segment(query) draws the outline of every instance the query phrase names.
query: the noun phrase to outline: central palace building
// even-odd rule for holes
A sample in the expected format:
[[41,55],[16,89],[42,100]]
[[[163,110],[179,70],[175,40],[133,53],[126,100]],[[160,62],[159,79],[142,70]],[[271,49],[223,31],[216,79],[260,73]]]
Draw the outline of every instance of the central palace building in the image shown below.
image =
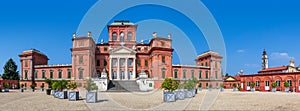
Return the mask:
[[158,37],[154,31],[153,38],[147,43],[143,42],[137,43],[136,40],[137,39],[136,35],[137,25],[127,21],[115,21],[107,26],[108,32],[108,42],[101,41],[100,43],[96,43],[92,37],[92,33],[90,31],[87,36],[79,37],[74,33],[72,41],[73,45],[71,49],[72,57],[72,64],[65,64],[49,65],[48,62],[49,58],[43,53],[35,49],[27,50],[23,52],[19,55],[21,63],[21,84],[25,84],[25,87],[29,87],[32,83],[36,83],[38,87],[43,84],[47,87],[45,83],[45,78],[50,78],[53,80],[63,80],[76,81],[82,87],[86,78],[97,78],[101,77],[101,72],[104,71],[108,74],[108,79],[114,81],[135,81],[142,70],[144,70],[148,77],[154,81],[154,87],[159,88],[162,81],[166,78],[171,77],[177,80],[186,80],[194,77],[200,81],[203,87],[208,87],[210,83],[214,87],[219,87],[220,83],[222,83],[221,64],[222,57],[216,52],[208,51],[195,58],[195,65],[176,65],[172,64],[172,56],[173,52],[171,35],[170,34],[166,37]]

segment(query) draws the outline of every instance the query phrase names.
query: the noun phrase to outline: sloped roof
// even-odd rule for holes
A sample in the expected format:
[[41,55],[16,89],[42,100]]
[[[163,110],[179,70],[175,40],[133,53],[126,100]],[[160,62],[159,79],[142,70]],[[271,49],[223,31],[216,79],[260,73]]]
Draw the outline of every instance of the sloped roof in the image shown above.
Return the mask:
[[263,70],[260,70],[258,73],[268,72],[279,71],[287,70],[288,68],[288,66],[279,66],[281,67],[277,67],[267,68]]

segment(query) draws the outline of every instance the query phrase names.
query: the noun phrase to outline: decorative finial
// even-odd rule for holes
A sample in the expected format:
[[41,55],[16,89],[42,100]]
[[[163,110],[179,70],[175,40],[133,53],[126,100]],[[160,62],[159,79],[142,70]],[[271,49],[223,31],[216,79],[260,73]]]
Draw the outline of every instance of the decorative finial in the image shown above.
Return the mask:
[[101,44],[104,44],[104,40],[102,38],[101,40]]
[[156,38],[157,34],[156,32],[153,32],[152,36],[153,34],[153,38]]
[[168,34],[168,39],[171,39],[171,34]]
[[73,33],[73,38],[75,39],[77,37],[76,33]]
[[88,37],[92,37],[92,34],[89,30],[88,35]]

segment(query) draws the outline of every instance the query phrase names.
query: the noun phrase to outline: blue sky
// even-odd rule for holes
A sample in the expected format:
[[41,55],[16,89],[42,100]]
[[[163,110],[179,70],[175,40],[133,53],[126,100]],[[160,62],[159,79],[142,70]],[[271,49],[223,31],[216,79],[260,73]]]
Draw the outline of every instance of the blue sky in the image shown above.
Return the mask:
[[[227,72],[233,75],[242,69],[246,73],[255,73],[261,69],[261,56],[263,49],[266,49],[269,56],[269,66],[278,66],[287,65],[290,58],[294,58],[297,66],[300,64],[300,44],[298,44],[300,32],[300,2],[295,0],[267,0],[263,1],[259,0],[248,0],[244,1],[234,0],[201,0],[210,11],[215,18],[219,26],[224,38],[227,52]],[[82,18],[88,10],[97,0],[84,0],[60,1],[58,0],[44,1],[35,0],[19,1],[10,0],[12,1],[0,1],[0,31],[1,35],[0,48],[0,73],[3,73],[3,67],[5,63],[9,58],[13,58],[19,66],[19,60],[18,55],[23,51],[31,48],[35,48],[46,54],[50,59],[49,64],[60,64],[71,63],[71,56],[70,49],[72,45],[71,40],[72,35],[76,30]],[[186,21],[184,17],[177,17],[178,14],[174,13],[170,10],[162,7],[146,6],[127,10],[117,15],[114,19],[126,19],[137,23],[139,19],[133,15],[138,13],[140,18],[146,18],[152,14],[151,11],[158,12],[158,16],[163,16],[169,13],[172,18],[171,20],[175,20],[182,24],[181,31],[173,25],[166,22],[157,20],[147,21],[139,21],[137,40],[145,40],[151,38],[152,32],[157,31],[158,35],[165,36],[172,32],[174,44],[179,44],[173,47],[179,51],[175,53],[175,60],[180,54],[182,49],[179,43],[181,36],[188,36],[196,47],[195,52],[199,54],[205,51],[209,50],[206,42],[201,33],[197,31]],[[174,63],[192,64],[192,61],[185,60],[186,56],[182,61],[174,60]],[[106,40],[105,29],[99,37]],[[200,36],[195,42],[193,39]],[[149,13],[141,13],[142,10]]]

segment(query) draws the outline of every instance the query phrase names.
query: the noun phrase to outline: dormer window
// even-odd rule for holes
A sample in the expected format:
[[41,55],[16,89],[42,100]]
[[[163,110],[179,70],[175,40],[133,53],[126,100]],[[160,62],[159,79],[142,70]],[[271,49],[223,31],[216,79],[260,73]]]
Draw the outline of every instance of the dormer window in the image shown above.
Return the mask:
[[117,40],[117,34],[118,33],[114,32],[112,34],[112,40],[115,41]]

